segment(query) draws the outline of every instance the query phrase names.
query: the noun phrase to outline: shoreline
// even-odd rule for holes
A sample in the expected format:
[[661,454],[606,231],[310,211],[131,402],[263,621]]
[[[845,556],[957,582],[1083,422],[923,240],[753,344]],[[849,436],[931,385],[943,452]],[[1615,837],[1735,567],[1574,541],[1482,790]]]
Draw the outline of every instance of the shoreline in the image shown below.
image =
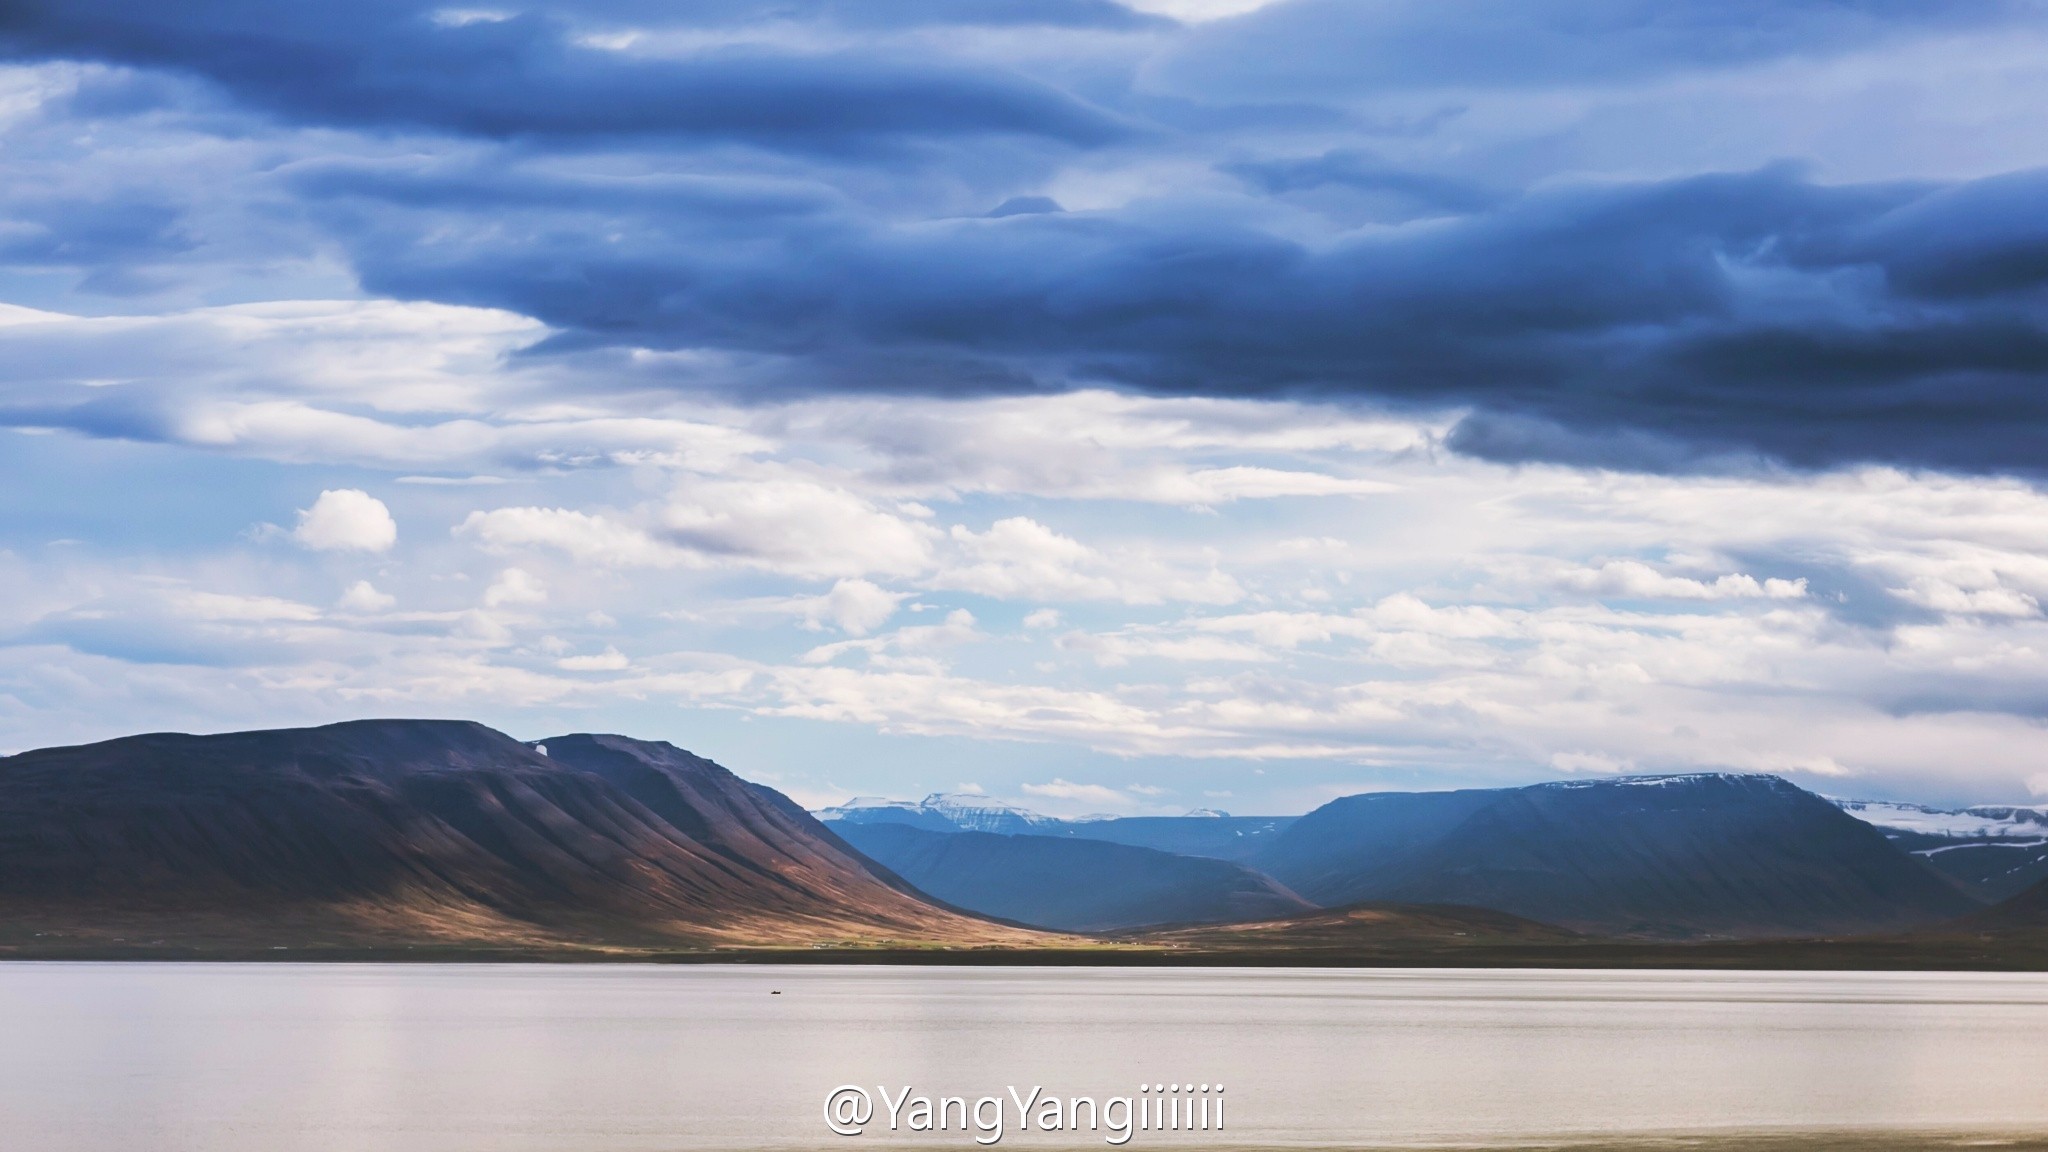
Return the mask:
[[1688,944],[1628,943],[1534,946],[1505,945],[1464,949],[1305,950],[1172,950],[1137,947],[1065,948],[722,947],[709,949],[480,947],[455,945],[133,946],[91,945],[0,949],[0,962],[79,962],[521,964],[745,964],[769,966],[862,965],[960,967],[1179,968],[1362,968],[1933,971],[2048,972],[2048,942],[2009,942],[1968,939],[1916,941],[1848,940],[1723,942]]

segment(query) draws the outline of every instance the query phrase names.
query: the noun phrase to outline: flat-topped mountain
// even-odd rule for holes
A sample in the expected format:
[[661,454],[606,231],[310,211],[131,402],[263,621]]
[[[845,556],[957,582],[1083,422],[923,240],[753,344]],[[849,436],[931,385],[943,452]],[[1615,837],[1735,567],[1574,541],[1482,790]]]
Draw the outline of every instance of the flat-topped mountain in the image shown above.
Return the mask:
[[0,760],[0,924],[7,937],[261,947],[403,943],[707,945],[877,941],[968,943],[1028,940],[1030,935],[939,906],[860,855],[790,800],[670,745],[595,734],[555,737],[529,746],[474,722],[398,720],[207,736],[156,734],[26,753]]
[[1583,931],[1663,937],[1765,937],[1897,931],[1931,924],[1972,910],[1978,903],[1838,806],[1772,775],[1713,774],[1554,782],[1522,788],[1431,793],[1378,793],[1340,799],[1299,819],[1251,861],[1319,905],[1381,901],[1485,907]]

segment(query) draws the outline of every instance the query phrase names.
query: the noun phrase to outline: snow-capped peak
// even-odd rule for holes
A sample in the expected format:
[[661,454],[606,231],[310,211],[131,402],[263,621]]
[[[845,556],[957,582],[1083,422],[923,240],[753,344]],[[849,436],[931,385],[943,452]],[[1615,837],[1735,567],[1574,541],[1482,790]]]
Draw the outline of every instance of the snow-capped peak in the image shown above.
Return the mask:
[[894,821],[947,830],[994,832],[1011,834],[1032,830],[1058,821],[1013,804],[976,793],[931,793],[918,802],[874,797],[857,797],[841,805],[817,810],[813,813],[821,820],[849,820],[859,822]]

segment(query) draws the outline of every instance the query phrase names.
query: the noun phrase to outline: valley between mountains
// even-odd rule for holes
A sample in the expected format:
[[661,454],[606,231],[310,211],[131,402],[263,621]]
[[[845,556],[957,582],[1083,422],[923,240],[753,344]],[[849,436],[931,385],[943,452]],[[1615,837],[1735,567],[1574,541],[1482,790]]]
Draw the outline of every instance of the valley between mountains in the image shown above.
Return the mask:
[[464,721],[366,720],[315,728],[205,735],[152,734],[0,758],[0,957],[873,960],[998,963],[1502,964],[2048,968],[2048,815],[2029,808],[1944,809],[1823,798],[1771,775],[1714,774],[1559,781],[1529,787],[1347,796],[1300,817],[1188,816],[1059,820],[969,797],[861,801],[811,814],[775,791],[667,743],[579,733],[528,742]]

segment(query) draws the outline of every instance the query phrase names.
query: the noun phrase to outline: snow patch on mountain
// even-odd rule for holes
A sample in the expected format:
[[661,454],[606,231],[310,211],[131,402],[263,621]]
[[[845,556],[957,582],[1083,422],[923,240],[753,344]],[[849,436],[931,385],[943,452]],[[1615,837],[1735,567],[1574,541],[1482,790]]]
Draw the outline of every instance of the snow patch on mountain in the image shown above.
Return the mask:
[[1609,787],[1676,787],[1718,782],[1732,782],[1749,784],[1762,783],[1794,787],[1788,781],[1769,773],[1694,772],[1665,775],[1637,775],[1590,779],[1560,780],[1541,783],[1534,787],[1568,790]]
[[2038,840],[2048,837],[2048,810],[2016,806],[1982,805],[1959,809],[1946,809],[1900,802],[1835,799],[1835,803],[1851,815],[1880,828],[1955,839]]

